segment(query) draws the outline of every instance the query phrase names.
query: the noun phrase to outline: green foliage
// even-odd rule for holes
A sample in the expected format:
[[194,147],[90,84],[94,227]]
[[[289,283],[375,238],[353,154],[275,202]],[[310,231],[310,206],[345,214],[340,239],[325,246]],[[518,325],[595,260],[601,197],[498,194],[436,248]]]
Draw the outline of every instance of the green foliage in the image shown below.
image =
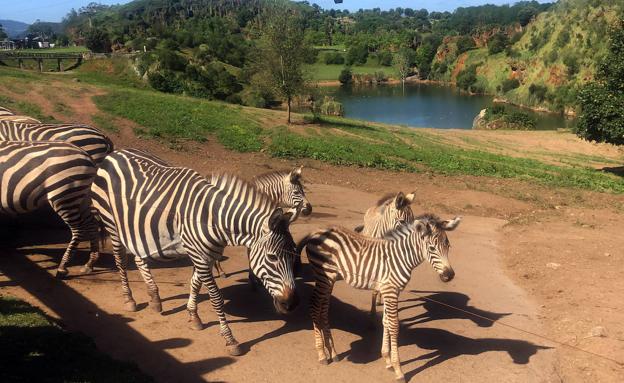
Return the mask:
[[0,382],[110,382],[153,382],[152,378],[142,373],[135,364],[115,360],[99,351],[92,339],[78,333],[66,332],[55,324],[40,310],[20,300],[5,295],[0,297],[0,341],[2,345],[0,352],[3,367],[0,371]]
[[531,84],[529,87],[529,94],[534,97],[540,102],[543,102],[546,98],[546,94],[547,96],[548,89],[546,86],[542,85]]
[[263,145],[262,138],[263,131],[259,126],[251,125],[246,125],[242,126],[238,125],[231,125],[223,127],[217,131],[217,136],[219,140],[226,148],[242,152],[259,152]]
[[344,64],[345,60],[344,55],[338,52],[326,52],[324,56],[324,60],[325,64],[330,65],[340,65]]
[[341,84],[346,85],[350,84],[352,81],[352,72],[350,67],[345,67],[341,72],[338,79],[339,80]]
[[505,123],[504,127],[507,129],[526,130],[534,130],[536,126],[537,122],[534,116],[522,111],[508,108],[503,105],[498,104],[486,109],[485,118],[486,122],[501,121]]
[[354,44],[348,48],[346,60],[347,65],[354,65],[358,64],[362,65],[366,64],[369,54],[367,46],[363,44]]
[[611,30],[609,40],[609,49],[608,54],[602,61],[599,66],[598,72],[598,76],[601,81],[605,83],[607,89],[613,92],[624,92],[624,18],[621,18]]
[[377,54],[377,58],[379,65],[386,66],[391,66],[393,61],[393,56],[391,52],[387,51],[382,51]]
[[489,40],[487,44],[488,46],[488,50],[490,54],[496,54],[504,51],[506,47],[507,47],[509,43],[509,39],[505,34],[501,33],[495,33]]
[[506,79],[502,82],[501,87],[502,92],[505,93],[509,92],[509,91],[517,88],[520,86],[520,82],[517,78],[514,78],[510,79]]
[[577,56],[573,54],[569,53],[568,53],[564,55],[562,60],[567,69],[567,72],[568,76],[572,77],[573,76],[579,72],[580,67]]
[[30,116],[41,121],[52,123],[57,121],[53,117],[45,114],[39,105],[30,102],[24,101],[17,101],[9,97],[0,94],[0,106],[6,107],[15,112],[24,115]]
[[319,108],[319,112],[324,115],[333,116],[342,116],[344,113],[343,105],[332,97],[326,95],[321,102]]
[[477,65],[471,65],[466,68],[457,74],[456,83],[459,88],[468,91],[470,91],[473,86],[477,82],[476,71]]
[[555,41],[555,47],[560,48],[562,48],[569,43],[570,39],[570,33],[568,29],[563,29],[558,35],[556,40]]
[[456,43],[457,47],[457,53],[458,55],[476,47],[474,40],[471,36],[460,36]]
[[85,39],[85,44],[88,49],[94,52],[99,53],[107,53],[111,51],[111,43],[109,34],[103,29],[94,28],[88,32]]

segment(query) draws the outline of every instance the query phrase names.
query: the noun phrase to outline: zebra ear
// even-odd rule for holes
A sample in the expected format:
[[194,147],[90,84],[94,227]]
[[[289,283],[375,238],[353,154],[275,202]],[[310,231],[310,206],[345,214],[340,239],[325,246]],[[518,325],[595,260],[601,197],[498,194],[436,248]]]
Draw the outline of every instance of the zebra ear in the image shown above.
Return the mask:
[[426,235],[429,230],[428,229],[427,225],[420,221],[416,220],[412,223],[412,224],[415,230],[423,237]]
[[395,198],[395,205],[396,209],[400,210],[401,209],[408,205],[409,205],[409,203],[406,199],[405,194],[404,196],[403,192],[399,192]]
[[407,194],[405,197],[406,200],[408,205],[412,203],[414,201],[415,197],[415,192],[414,192]]
[[442,222],[441,225],[442,229],[446,231],[451,231],[455,229],[459,224],[461,222],[462,216],[457,216],[459,217],[456,217],[452,220],[447,220]]
[[290,181],[293,183],[298,182],[301,177],[302,171],[302,169],[303,165],[292,170],[290,174]]
[[268,228],[272,231],[279,231],[287,228],[291,221],[293,212],[289,211],[285,213],[280,207],[277,207],[271,214],[268,221]]

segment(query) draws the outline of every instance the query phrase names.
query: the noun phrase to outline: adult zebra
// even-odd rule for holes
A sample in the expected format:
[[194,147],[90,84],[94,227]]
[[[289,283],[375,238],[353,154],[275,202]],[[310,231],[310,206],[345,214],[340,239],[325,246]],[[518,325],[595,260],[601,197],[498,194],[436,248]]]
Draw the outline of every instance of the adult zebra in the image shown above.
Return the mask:
[[87,238],[91,239],[91,252],[97,251],[96,231],[97,227],[89,209],[89,191],[96,172],[96,167],[91,158],[86,152],[71,144],[59,142],[42,142],[0,141],[0,213],[14,215],[31,212],[47,204],[59,215],[71,230],[72,237],[57,269],[57,276],[61,277],[67,274],[66,264],[80,241]]
[[17,115],[13,112],[6,108],[2,107],[0,107],[0,121],[10,121],[28,123],[41,123],[40,121],[29,116],[19,115]]
[[[265,173],[254,178],[252,182],[255,187],[260,191],[270,196],[281,207],[288,209],[296,209],[291,222],[293,222],[298,218],[299,214],[306,216],[310,215],[312,211],[312,206],[306,197],[301,179],[302,173],[302,165],[290,171],[276,171]],[[215,264],[215,268],[218,277],[222,273],[226,278],[227,275],[221,266],[219,260]],[[255,286],[255,279],[250,269],[248,277],[251,286]],[[296,262],[301,260],[296,257]]]
[[[367,236],[374,238],[382,238],[390,231],[394,230],[400,226],[413,221],[415,216],[411,208],[411,204],[415,198],[415,193],[411,193],[404,195],[402,191],[395,195],[391,194],[383,196],[376,205],[367,210],[364,217],[364,224],[355,228],[355,231]],[[376,305],[381,303],[381,301],[378,290],[373,290],[372,296],[370,313],[373,318],[376,316]]]
[[0,120],[0,140],[9,141],[61,141],[71,143],[87,152],[97,165],[104,159],[104,157],[113,151],[113,144],[107,136],[96,128],[87,125],[77,124],[31,124]]
[[410,280],[412,270],[426,259],[439,275],[442,281],[447,282],[453,279],[454,273],[448,259],[449,243],[446,232],[455,229],[461,221],[459,217],[445,222],[430,213],[416,218],[413,222],[390,231],[384,239],[375,239],[363,236],[340,227],[333,227],[310,234],[299,243],[298,250],[306,249],[308,258],[314,272],[315,285],[310,304],[315,336],[315,344],[319,359],[322,364],[327,364],[329,360],[337,361],[338,356],[336,352],[328,321],[329,301],[335,280],[343,279],[352,286],[359,289],[380,290],[384,304],[382,354],[386,361],[386,369],[394,368],[397,381],[404,381],[404,376],[400,366],[397,343],[399,330],[398,309],[398,296]]
[[241,245],[250,248],[250,268],[261,280],[273,298],[275,307],[281,314],[290,311],[298,304],[293,275],[294,243],[288,228],[292,214],[285,213],[267,196],[245,181],[230,175],[213,175],[209,180],[189,168],[171,166],[156,157],[138,150],[119,150],[109,155],[101,164],[92,188],[93,203],[110,235],[116,262],[119,269],[127,308],[134,310],[136,305],[129,287],[125,268],[126,258],[123,247],[133,254],[152,298],[151,304],[161,305],[157,287],[144,267],[144,259],[149,258],[166,260],[188,255],[194,266],[189,300],[187,307],[191,321],[202,323],[197,313],[196,297],[202,283],[207,286],[211,302],[220,322],[220,333],[225,338],[228,351],[233,355],[240,355],[241,351],[230,329],[223,311],[223,298],[211,272],[214,261],[223,259],[222,253],[226,245]]

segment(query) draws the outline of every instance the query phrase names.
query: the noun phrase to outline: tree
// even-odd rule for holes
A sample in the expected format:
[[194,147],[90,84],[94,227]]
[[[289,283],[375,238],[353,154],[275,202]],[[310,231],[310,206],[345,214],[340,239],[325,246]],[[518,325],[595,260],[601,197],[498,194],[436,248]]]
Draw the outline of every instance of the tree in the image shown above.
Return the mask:
[[493,35],[488,42],[488,49],[490,54],[496,54],[504,51],[509,43],[509,38],[504,34],[499,32]]
[[402,82],[403,92],[405,88],[405,79],[409,74],[411,70],[411,66],[410,53],[407,49],[403,49],[396,54],[394,58],[394,65],[398,72]]
[[293,97],[302,93],[305,88],[306,83],[303,72],[304,59],[307,54],[307,50],[311,49],[306,43],[304,37],[304,21],[297,9],[284,2],[277,1],[266,10],[261,21],[261,33],[257,48],[257,53],[255,60],[256,74],[253,80],[261,87],[267,87],[283,98],[287,104],[288,117],[286,122],[291,123],[291,105]]
[[87,35],[85,40],[85,44],[87,48],[94,52],[99,53],[106,53],[111,51],[111,43],[110,38],[107,32],[101,29],[93,28]]
[[624,19],[620,19],[615,27],[610,33],[609,52],[601,64],[598,71],[598,80],[583,87],[579,93],[578,100],[580,107],[579,121],[576,132],[578,136],[588,141],[605,142],[617,145],[624,145],[624,95]]
[[461,36],[457,41],[456,46],[457,44],[457,53],[458,55],[476,47],[476,45],[473,38],[469,36]]
[[352,81],[352,72],[350,68],[351,67],[345,67],[341,72],[338,78],[341,84],[346,85],[350,84]]
[[7,36],[6,32],[5,32],[3,27],[1,23],[0,26],[0,39],[4,39],[8,37]]

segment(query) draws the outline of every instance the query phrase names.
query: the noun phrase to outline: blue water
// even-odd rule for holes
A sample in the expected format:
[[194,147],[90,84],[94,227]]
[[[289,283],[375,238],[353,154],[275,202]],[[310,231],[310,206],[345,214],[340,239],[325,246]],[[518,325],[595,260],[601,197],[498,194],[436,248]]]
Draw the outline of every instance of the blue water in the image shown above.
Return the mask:
[[[492,96],[472,96],[460,93],[457,89],[453,87],[424,84],[406,84],[404,92],[401,85],[356,86],[331,88],[327,91],[344,105],[345,117],[378,122],[403,125],[414,127],[428,127],[444,129],[456,128],[463,129],[471,129],[474,118],[481,110],[492,105]],[[543,130],[569,127],[569,120],[557,115],[528,112],[536,116],[538,129]]]

